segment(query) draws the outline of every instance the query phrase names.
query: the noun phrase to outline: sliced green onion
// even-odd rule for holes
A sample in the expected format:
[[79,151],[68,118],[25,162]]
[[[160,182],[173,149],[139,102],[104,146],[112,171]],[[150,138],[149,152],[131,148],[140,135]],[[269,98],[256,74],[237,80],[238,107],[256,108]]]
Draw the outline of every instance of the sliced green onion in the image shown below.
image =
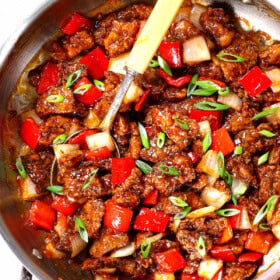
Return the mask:
[[84,84],[75,89],[73,93],[76,94],[83,95],[93,86],[90,84]]
[[174,217],[175,220],[181,220],[185,218],[188,213],[190,213],[190,212],[192,208],[189,206],[187,208],[186,206],[183,210],[183,211],[180,212],[175,214]]
[[235,209],[227,208],[225,209],[221,209],[216,211],[216,212],[219,216],[228,217],[234,216],[240,213],[240,210],[239,209]]
[[165,143],[166,138],[166,134],[163,132],[159,132],[157,136],[157,147],[159,148],[163,148],[163,147]]
[[193,90],[194,92],[197,86],[196,83],[198,78],[198,74],[194,74],[192,78],[188,85],[187,92],[187,96],[191,96],[193,92]]
[[197,103],[193,106],[195,106],[195,108],[202,110],[211,110],[209,111],[214,110],[212,111],[221,110],[226,110],[230,108],[230,106],[214,102],[210,102],[205,101]]
[[99,169],[100,168],[98,168],[94,169],[89,175],[88,178],[84,184],[82,186],[82,190],[86,189],[87,188],[92,184],[93,180],[95,177]]
[[55,137],[54,141],[53,139],[53,144],[56,145],[65,143],[65,142],[67,139],[68,135],[64,133],[65,134],[61,134]]
[[203,80],[199,81],[196,81],[196,85],[208,91],[217,91],[220,87],[216,84],[209,80]]
[[234,195],[236,195],[240,196],[244,194],[247,190],[248,187],[244,184],[242,184],[234,191]]
[[99,90],[104,91],[105,90],[105,86],[104,82],[100,81],[101,80],[94,79],[93,82],[94,84]]
[[82,73],[82,70],[79,69],[75,71],[68,76],[66,83],[66,88],[70,88],[80,77]]
[[20,158],[17,158],[16,161],[16,167],[18,171],[18,172],[22,178],[25,178],[23,179],[27,178],[27,173]]
[[166,61],[160,56],[158,56],[158,62],[160,67],[170,76],[172,76],[172,72],[171,69]]
[[264,129],[264,130],[259,131],[259,134],[263,135],[269,138],[276,136],[274,135],[276,134],[272,132]]
[[216,55],[220,60],[227,62],[244,62],[245,60],[244,58],[235,54],[224,52],[222,52]]
[[278,199],[278,195],[274,195],[270,197],[266,202],[260,209],[255,217],[253,221],[253,225],[257,225],[269,212],[273,212],[274,209],[276,205]]
[[234,205],[238,205],[238,202],[236,197],[232,192],[232,194],[231,198]]
[[258,158],[257,166],[258,165],[260,165],[264,163],[268,160],[269,156],[269,152],[267,152],[265,153]]
[[189,126],[185,121],[180,119],[176,117],[173,118],[176,124],[180,126],[179,127],[183,128],[181,129],[189,130]]
[[196,96],[210,96],[214,94],[217,90],[216,89],[214,90],[198,89],[197,89],[193,91],[191,95]]
[[217,156],[217,163],[219,175],[223,178],[225,173],[225,163],[224,156],[222,152],[219,152]]
[[169,201],[171,201],[173,205],[180,207],[187,207],[189,206],[188,203],[187,203],[182,199],[179,197],[174,196],[170,196],[168,197]]
[[78,230],[79,234],[81,238],[84,242],[88,243],[88,233],[85,225],[82,219],[81,219],[77,217],[76,216],[75,223],[75,224]]
[[49,95],[46,99],[47,102],[52,103],[60,103],[64,101],[65,97],[63,95],[59,94],[55,95]]
[[152,171],[152,167],[147,163],[143,161],[139,160],[135,160],[137,161],[135,162],[137,167],[145,174],[147,174],[151,172]]
[[203,139],[202,144],[204,154],[210,147],[212,143],[212,140],[211,131],[207,132],[207,133]]
[[230,91],[229,87],[220,87],[218,90],[218,94],[221,96],[227,96],[230,92]]
[[151,60],[151,61],[149,65],[149,67],[154,68],[159,67],[159,63],[158,60],[155,59]]
[[149,256],[151,248],[152,243],[150,239],[151,238],[147,238],[141,243],[140,247],[141,253],[144,258],[147,258]]
[[232,185],[233,179],[230,173],[229,173],[226,169],[224,174],[223,179],[227,184],[228,185],[231,187]]
[[206,254],[206,245],[204,240],[202,236],[200,236],[196,244],[196,249],[199,254],[202,258],[204,258]]
[[271,227],[266,223],[260,223],[258,227],[260,230],[261,231],[271,231]]
[[138,123],[138,129],[140,134],[140,138],[143,146],[147,149],[151,148],[150,147],[149,139],[147,133],[147,132],[144,126],[139,122]]
[[236,146],[234,150],[234,154],[237,155],[241,155],[243,152],[243,147],[239,145],[240,146]]
[[262,112],[258,113],[253,117],[252,116],[251,120],[255,121],[253,120],[257,120],[264,117],[275,113],[279,108],[271,108],[269,109],[263,110]]
[[180,174],[180,172],[176,169],[170,166],[164,165],[162,164],[158,166],[159,170],[164,174],[175,176],[179,176]]
[[51,185],[50,187],[49,185],[46,189],[49,191],[58,195],[63,195],[63,187],[59,185]]

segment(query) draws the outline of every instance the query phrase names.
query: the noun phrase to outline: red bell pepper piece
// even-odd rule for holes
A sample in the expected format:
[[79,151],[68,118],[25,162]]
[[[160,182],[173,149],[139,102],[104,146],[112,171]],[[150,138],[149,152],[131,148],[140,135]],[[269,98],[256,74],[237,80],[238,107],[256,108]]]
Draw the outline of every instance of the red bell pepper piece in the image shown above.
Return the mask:
[[[76,98],[82,103],[88,106],[93,105],[95,101],[101,97],[102,95],[102,91],[101,91],[94,85],[93,85],[87,77],[84,77],[79,80],[78,80],[74,86],[74,93]],[[88,85],[90,88],[87,90],[83,89],[82,87],[86,85]],[[81,94],[79,93],[75,94],[75,90],[79,90],[80,87],[82,93]]]
[[86,151],[85,154],[85,156],[87,160],[91,160],[104,159],[112,157],[112,153],[111,152],[108,148],[107,146],[103,146],[105,147],[100,147],[90,151]]
[[61,29],[64,33],[68,35],[72,35],[84,27],[90,27],[93,25],[92,21],[88,18],[76,12],[72,14],[63,22]]
[[157,262],[162,270],[162,271],[166,272],[171,273],[184,268],[187,264],[187,263],[185,259],[177,248],[173,248],[163,252],[157,253],[155,256]]
[[238,258],[238,262],[242,263],[243,262],[255,262],[259,260],[263,257],[263,254],[262,253],[252,252],[248,252],[241,254]]
[[62,213],[67,216],[69,216],[75,213],[78,208],[79,208],[80,204],[76,202],[72,202],[67,199],[67,197],[60,195],[59,195],[55,197],[51,205],[52,208]]
[[226,243],[233,238],[233,231],[230,224],[228,220],[227,219],[226,226],[222,232],[220,239],[218,240],[218,244],[222,244]]
[[133,216],[133,212],[131,209],[120,206],[116,204],[111,200],[107,200],[106,202],[106,206],[104,218],[104,223],[107,227],[123,232],[127,232],[130,226],[132,217]]
[[181,44],[182,43],[175,41],[177,42],[161,42],[159,49],[160,56],[166,61],[171,68],[178,68],[182,67],[181,45]]
[[139,110],[140,112],[142,108],[144,103],[148,97],[151,91],[151,89],[146,89],[135,105],[135,111],[139,112]]
[[221,111],[220,111],[200,110],[195,108],[190,110],[190,115],[189,113],[190,118],[191,118],[199,122],[207,120],[209,121],[210,125],[212,131],[219,129],[222,123],[223,112]]
[[166,73],[163,69],[160,69],[159,71],[159,75],[165,80],[168,85],[176,87],[182,87],[189,83],[192,77],[191,75],[186,75],[176,78],[174,78]]
[[245,243],[245,248],[248,250],[264,254],[267,254],[271,247],[273,243],[274,239],[274,237],[272,233],[268,231],[264,232],[256,231],[257,232],[251,231],[248,235],[246,240]]
[[57,212],[57,216],[56,225],[55,224],[54,229],[59,235],[60,236],[67,231],[68,225],[67,216],[60,212]]
[[181,280],[203,280],[206,278],[203,278],[197,275],[197,273],[189,274],[188,274],[184,272],[183,272],[181,276]]
[[188,152],[187,154],[191,160],[192,164],[195,164],[200,161],[200,157],[199,157],[192,151]]
[[33,149],[35,149],[37,146],[39,140],[40,134],[40,129],[39,125],[35,122],[33,118],[30,117],[30,118],[25,119],[22,125],[20,130],[20,134],[25,143],[31,147]]
[[262,70],[257,66],[255,66],[240,79],[239,82],[244,88],[248,93],[249,95],[253,97],[262,92],[268,88],[272,85],[272,82]]
[[226,84],[224,82],[217,80],[209,78],[203,77],[199,77],[198,80],[201,81],[206,81],[204,80],[210,81],[218,86],[222,88],[226,87]]
[[232,209],[236,209],[240,211],[241,212],[233,216],[228,217],[227,219],[232,229],[239,229],[240,225],[241,217],[242,206],[238,205],[228,205],[227,209],[228,208]]
[[135,160],[132,158],[126,157],[128,158],[112,158],[112,185],[114,186],[123,183],[130,175],[133,168],[135,168]]
[[86,65],[90,75],[93,79],[100,79],[104,77],[104,72],[108,69],[109,61],[107,57],[101,48],[97,47],[80,59],[80,63]]
[[59,72],[57,64],[56,64],[52,62],[47,62],[44,66],[42,70],[40,80],[38,85],[37,92],[39,94],[41,94],[45,92],[52,86],[57,86],[59,82]]
[[223,269],[221,268],[215,275],[211,280],[223,280]]
[[138,230],[154,232],[161,233],[165,232],[167,226],[169,221],[169,215],[165,213],[162,211],[158,211],[154,209],[144,208],[142,208],[136,218],[134,225],[134,229]]
[[68,140],[68,144],[79,144],[82,148],[86,149],[88,148],[86,142],[86,137],[90,135],[96,134],[98,131],[93,129],[89,129],[81,132],[72,137]]
[[220,151],[222,152],[224,156],[228,155],[233,152],[235,147],[233,142],[226,128],[222,127],[217,130],[215,130],[212,134],[212,142],[211,149],[215,150],[216,151]]
[[33,226],[48,230],[52,230],[56,219],[56,213],[54,209],[49,205],[39,200],[35,200],[31,205],[30,209],[29,210],[29,221],[31,222]]
[[158,200],[159,192],[158,190],[155,190],[153,191],[144,199],[143,204],[146,205],[156,205]]
[[230,249],[228,245],[223,245],[219,246],[213,246],[210,252],[213,257],[217,259],[219,259],[225,261],[236,261],[236,257],[233,252],[231,248]]

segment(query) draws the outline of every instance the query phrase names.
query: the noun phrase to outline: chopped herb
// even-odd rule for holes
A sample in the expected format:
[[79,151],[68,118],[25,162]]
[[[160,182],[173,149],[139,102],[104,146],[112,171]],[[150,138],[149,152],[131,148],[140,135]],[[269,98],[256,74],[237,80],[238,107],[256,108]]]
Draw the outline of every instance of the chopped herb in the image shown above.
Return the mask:
[[258,158],[257,166],[258,165],[264,164],[268,159],[269,157],[269,152],[267,152],[265,153]]
[[69,75],[66,82],[66,88],[70,88],[80,77],[82,73],[82,70],[79,69]]
[[185,218],[188,213],[190,213],[190,212],[192,208],[189,206],[187,208],[186,206],[183,210],[183,211],[180,212],[175,214],[174,217],[175,220],[181,220]]
[[51,185],[50,187],[49,185],[46,189],[49,191],[58,195],[63,195],[63,187],[59,185]]
[[88,243],[88,233],[85,225],[82,219],[77,217],[76,216],[75,223],[75,224],[77,228],[81,238],[84,242]]
[[164,174],[175,176],[179,176],[180,174],[180,172],[176,169],[172,167],[165,165],[162,164],[158,166],[159,170]]
[[216,212],[219,216],[228,217],[234,216],[240,213],[240,210],[238,209],[224,208],[226,209],[221,209],[216,211]]
[[49,95],[46,99],[47,102],[52,103],[59,103],[63,102],[65,98],[64,97],[63,95],[58,94],[56,95]]
[[236,146],[234,150],[234,154],[237,155],[241,155],[243,152],[243,147],[239,145],[240,146]]
[[151,238],[146,238],[141,244],[140,248],[142,256],[145,258],[147,258],[149,256],[151,248],[152,243],[150,239]]
[[213,111],[222,110],[226,110],[230,108],[230,106],[214,102],[210,102],[204,101],[203,102],[199,102],[194,105],[195,108],[202,110],[208,110]]
[[143,146],[147,149],[151,148],[150,147],[149,139],[147,133],[147,132],[144,126],[139,122],[138,123],[138,129],[140,134],[140,138]]
[[160,56],[158,56],[158,61],[160,68],[161,68],[170,76],[172,76],[172,72],[171,69],[166,61]]
[[65,143],[67,139],[68,135],[64,133],[65,134],[61,134],[55,137],[54,141],[53,139],[53,144],[56,145]]
[[163,147],[165,143],[166,138],[166,134],[163,132],[159,132],[157,136],[157,147],[159,148],[163,148]]
[[254,121],[255,120],[257,120],[264,117],[275,113],[279,108],[270,108],[272,109],[268,109],[261,111],[263,112],[258,113],[253,117],[250,119]]
[[205,136],[203,139],[202,143],[203,149],[204,154],[207,150],[208,150],[212,143],[212,139],[211,132],[210,130]]
[[135,162],[137,167],[145,174],[147,174],[151,172],[152,168],[149,164],[145,162],[140,160],[136,160],[136,162]]
[[101,80],[94,79],[93,82],[94,84],[99,90],[104,91],[105,90],[105,86],[104,82],[100,81]]
[[87,188],[92,184],[93,180],[97,173],[99,169],[100,168],[97,168],[93,170],[89,175],[87,180],[86,181],[82,186],[82,188],[83,190]]
[[92,86],[92,84],[84,84],[75,89],[73,93],[76,94],[82,95],[86,93]]
[[187,92],[187,96],[191,96],[193,92],[193,90],[194,92],[197,86],[196,83],[198,78],[198,74],[194,74],[192,78],[188,85]]
[[188,203],[187,203],[182,199],[179,197],[173,196],[169,196],[168,198],[172,203],[174,205],[180,207],[187,207],[189,206]]
[[216,55],[220,60],[227,62],[244,62],[245,60],[244,58],[235,54],[224,52],[220,52],[220,53]]
[[264,129],[264,130],[259,131],[259,134],[263,135],[269,138],[276,136],[275,135],[275,133],[269,131]]
[[180,128],[187,130],[189,130],[189,126],[185,121],[180,119],[176,117],[173,118],[176,124],[179,125]]
[[196,249],[199,254],[202,258],[204,258],[206,254],[206,246],[205,241],[202,236],[200,236],[196,244]]
[[27,179],[27,173],[20,158],[17,158],[16,161],[16,167],[21,177],[25,179],[26,177]]

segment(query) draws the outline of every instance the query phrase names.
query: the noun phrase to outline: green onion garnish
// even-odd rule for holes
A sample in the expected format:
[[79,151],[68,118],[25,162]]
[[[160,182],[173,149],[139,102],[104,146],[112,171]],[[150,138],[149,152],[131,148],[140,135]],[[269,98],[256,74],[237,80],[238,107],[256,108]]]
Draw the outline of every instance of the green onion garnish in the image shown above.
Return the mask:
[[145,162],[140,160],[136,160],[136,162],[135,162],[137,167],[145,174],[147,174],[151,172],[152,168],[149,164]]
[[230,91],[229,87],[220,87],[218,91],[218,94],[221,96],[227,96],[230,92]]
[[266,202],[260,209],[255,217],[253,221],[253,225],[257,225],[269,212],[273,212],[276,205],[278,199],[278,195],[274,195],[270,197]]
[[202,258],[204,258],[206,254],[206,245],[204,240],[202,236],[200,236],[196,244],[196,249],[199,254]]
[[19,174],[20,174],[21,177],[25,179],[26,177],[27,179],[27,173],[20,158],[18,158],[17,157],[16,162],[15,164]]
[[235,54],[224,52],[222,52],[216,55],[220,60],[227,62],[244,62],[245,60],[244,58]]
[[235,209],[227,208],[225,209],[221,209],[216,211],[216,212],[219,216],[228,217],[234,216],[240,213],[240,210],[239,209]]
[[176,124],[181,128],[187,130],[189,130],[189,126],[185,121],[180,119],[176,117],[173,118]]
[[47,102],[52,103],[59,103],[63,102],[65,98],[64,97],[63,95],[59,94],[55,95],[49,95],[46,99]]
[[232,192],[232,194],[231,198],[234,205],[238,205],[238,202],[236,197]]
[[188,203],[187,203],[182,199],[179,197],[174,196],[170,196],[168,197],[169,201],[171,201],[173,205],[180,207],[187,207],[189,206]]
[[100,168],[98,168],[94,169],[89,175],[88,178],[84,183],[82,186],[82,190],[83,190],[87,188],[92,184],[93,180],[95,177],[99,169]]
[[75,71],[68,76],[66,83],[66,88],[70,88],[80,77],[82,73],[82,70],[79,69]]
[[234,154],[237,155],[241,155],[243,152],[243,147],[239,145],[240,146],[236,146],[234,150]]
[[260,130],[259,133],[260,134],[265,136],[269,138],[276,136],[274,135],[276,134],[272,132],[264,129],[265,130]]
[[151,60],[151,61],[149,65],[149,67],[154,68],[159,67],[159,63],[158,60],[155,59]]
[[211,131],[207,132],[207,133],[203,139],[202,144],[204,154],[207,150],[208,150],[212,143],[212,140]]
[[171,69],[166,61],[160,56],[158,56],[158,61],[160,68],[161,68],[170,76],[172,76],[172,72]]
[[183,210],[183,211],[180,212],[175,214],[174,217],[175,220],[181,220],[185,218],[187,214],[191,211],[192,208],[189,206],[187,208],[186,206]]
[[232,185],[233,179],[230,173],[229,173],[226,169],[224,174],[223,179],[227,184],[228,185],[231,187]]
[[138,123],[138,129],[140,134],[140,138],[143,146],[147,149],[151,148],[150,147],[149,139],[147,133],[147,132],[144,126],[139,122]]
[[105,86],[104,82],[100,81],[101,80],[94,79],[93,82],[94,84],[99,90],[104,91],[105,90]]
[[163,148],[163,147],[165,143],[166,138],[166,134],[163,132],[159,132],[157,136],[157,147],[159,148]]
[[260,231],[271,231],[271,227],[266,223],[260,223],[258,227]]
[[146,238],[141,244],[140,247],[141,253],[144,258],[147,258],[149,256],[151,248],[151,242],[150,238]]
[[65,143],[65,142],[67,139],[68,135],[64,133],[65,134],[61,134],[55,137],[54,141],[53,139],[53,144],[56,145]]
[[195,85],[201,87],[198,89],[196,89],[192,91],[191,95],[200,96],[210,96],[212,95],[220,89],[220,87],[214,83],[209,80],[205,80],[201,81],[197,81],[196,80]]
[[279,108],[270,108],[272,109],[268,109],[261,111],[263,112],[258,113],[253,117],[250,119],[254,121],[255,120],[257,120],[264,117],[275,113]]
[[225,173],[225,163],[224,156],[222,152],[219,152],[217,156],[217,163],[219,175],[223,178]]
[[82,95],[86,93],[92,86],[91,84],[84,84],[75,89],[73,93],[76,94]]
[[162,164],[158,166],[159,170],[164,174],[175,176],[179,176],[180,174],[180,172],[176,169],[170,166],[164,165]]
[[81,219],[77,217],[76,216],[75,223],[75,224],[77,228],[81,238],[84,242],[88,243],[88,233],[85,225],[82,219]]
[[194,91],[195,90],[197,86],[196,83],[198,78],[198,74],[194,74],[192,78],[188,85],[187,92],[187,96],[191,96]]
[[267,152],[265,153],[258,158],[257,166],[258,165],[260,165],[264,163],[268,160],[269,156],[269,152]]
[[193,106],[196,108],[202,110],[208,110],[212,111],[221,110],[226,110],[230,108],[230,106],[214,102],[210,102],[204,101],[202,102],[197,103]]
[[49,185],[46,189],[49,191],[58,195],[63,195],[63,187],[59,185],[51,185],[50,187]]

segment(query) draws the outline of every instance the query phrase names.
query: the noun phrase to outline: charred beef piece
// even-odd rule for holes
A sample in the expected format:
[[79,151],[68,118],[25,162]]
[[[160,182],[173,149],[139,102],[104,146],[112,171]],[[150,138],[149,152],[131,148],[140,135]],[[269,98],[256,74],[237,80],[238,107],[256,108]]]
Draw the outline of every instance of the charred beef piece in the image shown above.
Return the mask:
[[261,63],[263,67],[276,66],[280,64],[280,44],[275,44],[270,46],[269,46],[263,51],[259,55]]
[[255,263],[249,263],[247,262],[245,263],[227,262],[225,266],[224,273],[224,278],[222,279],[229,280],[240,280],[249,279],[248,277],[252,276],[252,275],[255,271],[257,267]]

